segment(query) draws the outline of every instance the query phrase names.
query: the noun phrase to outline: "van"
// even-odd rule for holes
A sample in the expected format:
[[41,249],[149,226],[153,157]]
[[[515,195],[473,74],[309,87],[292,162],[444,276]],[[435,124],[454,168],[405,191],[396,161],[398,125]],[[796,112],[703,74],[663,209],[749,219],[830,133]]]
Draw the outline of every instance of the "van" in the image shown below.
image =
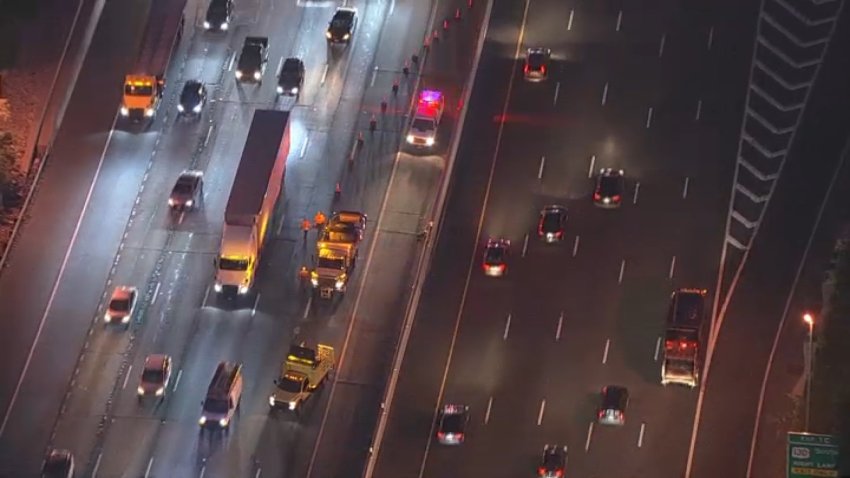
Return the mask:
[[199,426],[216,426],[222,428],[227,428],[231,422],[234,414],[239,405],[243,386],[242,371],[242,365],[238,363],[225,361],[218,364],[209,386],[205,400],[201,402],[202,406],[202,412],[199,422]]

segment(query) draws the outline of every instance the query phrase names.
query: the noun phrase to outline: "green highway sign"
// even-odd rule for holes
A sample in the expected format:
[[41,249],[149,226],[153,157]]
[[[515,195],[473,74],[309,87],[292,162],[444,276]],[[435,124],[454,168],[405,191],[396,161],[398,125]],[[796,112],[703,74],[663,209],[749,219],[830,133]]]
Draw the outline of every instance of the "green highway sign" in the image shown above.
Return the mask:
[[839,450],[837,440],[831,435],[789,432],[787,442],[787,478],[834,477],[838,477],[838,462]]

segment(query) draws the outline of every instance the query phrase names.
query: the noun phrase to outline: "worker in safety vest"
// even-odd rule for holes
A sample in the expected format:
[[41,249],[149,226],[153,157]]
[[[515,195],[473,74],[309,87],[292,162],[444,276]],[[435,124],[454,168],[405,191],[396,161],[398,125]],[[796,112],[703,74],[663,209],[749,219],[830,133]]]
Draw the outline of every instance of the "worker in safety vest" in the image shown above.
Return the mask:
[[308,232],[311,228],[311,224],[309,220],[305,218],[303,218],[301,223],[301,227],[303,232],[304,239],[306,242]]
[[322,211],[318,211],[315,216],[314,219],[315,227],[319,230],[321,230],[325,225],[326,221],[326,217]]

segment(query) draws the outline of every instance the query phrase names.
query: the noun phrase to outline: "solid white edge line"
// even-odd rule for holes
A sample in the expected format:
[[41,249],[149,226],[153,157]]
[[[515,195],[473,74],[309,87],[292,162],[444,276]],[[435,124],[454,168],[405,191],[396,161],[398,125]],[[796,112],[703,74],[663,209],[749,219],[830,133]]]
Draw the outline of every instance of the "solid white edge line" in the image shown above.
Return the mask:
[[173,392],[176,392],[179,386],[180,380],[182,376],[182,369],[180,369],[177,374],[173,388]]
[[[510,71],[508,86],[502,110],[488,179],[477,229],[475,241],[457,315],[444,371],[431,423],[419,472],[417,476],[421,478],[424,474],[427,458],[431,447],[433,434],[439,407],[444,395],[446,383],[453,356],[454,349],[466,301],[468,290],[475,264],[488,203],[505,124],[505,119],[509,105],[514,82],[516,77],[515,72],[519,63],[520,55],[530,4],[530,0],[525,0],[524,12],[515,50],[513,65]],[[489,13],[492,7],[493,0],[489,0],[485,20],[489,18]],[[484,31],[480,36],[484,37]]]
[[132,370],[133,366],[134,365],[130,364],[127,371],[123,382],[122,389],[126,389]]
[[27,355],[24,365],[19,375],[14,391],[4,414],[4,418],[0,427],[0,438],[4,434],[9,418],[18,398],[22,384],[33,358],[35,348],[39,340],[56,296],[73,248],[76,242],[81,226],[86,214],[109,147],[118,117],[117,111],[116,113],[95,172],[90,185],[78,220],[73,232],[67,249],[54,284]]

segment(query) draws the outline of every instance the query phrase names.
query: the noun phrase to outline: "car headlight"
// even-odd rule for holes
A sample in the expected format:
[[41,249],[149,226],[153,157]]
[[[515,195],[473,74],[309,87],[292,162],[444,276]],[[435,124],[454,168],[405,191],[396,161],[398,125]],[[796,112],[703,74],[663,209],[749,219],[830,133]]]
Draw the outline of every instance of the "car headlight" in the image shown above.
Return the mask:
[[120,112],[122,116],[128,116],[129,114],[129,110],[127,107],[123,106],[120,108]]
[[547,233],[546,234],[546,238],[550,240],[554,238],[554,234],[550,232],[549,232]]
[[229,422],[227,418],[221,418],[218,422],[218,424],[222,427],[227,427]]
[[330,31],[326,31],[326,37],[327,39],[331,39],[332,37],[332,35]]
[[276,404],[274,397],[275,396],[270,396],[268,402],[269,400],[269,403],[270,407],[274,407]]
[[145,117],[152,117],[154,113],[154,109],[151,107],[146,107],[144,113]]
[[261,79],[261,75],[262,76],[260,71],[255,71],[253,75],[253,78],[258,81]]
[[183,112],[184,110],[184,106],[182,104],[178,104],[177,108],[179,112]]
[[282,86],[277,86],[276,91],[278,94],[282,94],[283,92],[284,91]]
[[240,70],[236,70],[235,72],[235,76],[237,79],[241,79],[243,74]]
[[122,317],[121,322],[124,323],[128,323],[130,320],[130,316],[128,315],[126,315]]
[[197,105],[193,107],[193,112],[196,113],[200,113],[202,108],[202,103],[198,103]]
[[239,286],[238,293],[241,294],[246,294],[249,290],[249,286],[246,284],[242,284]]
[[295,401],[290,401],[288,404],[289,411],[290,410],[295,410],[297,405],[297,402]]
[[345,285],[345,281],[342,279],[337,279],[335,283],[335,288],[337,291],[341,291]]
[[137,389],[137,393],[140,397],[141,396],[145,394],[145,389],[144,391],[143,387],[139,386]]
[[200,425],[203,425],[207,423],[207,417],[203,415],[200,416],[202,417],[198,420],[198,424]]
[[215,292],[221,292],[222,290],[222,284],[218,282],[217,281],[214,285],[214,288]]
[[155,395],[156,396],[162,396],[164,392],[164,387],[160,387],[156,390]]
[[211,28],[211,24],[207,21],[204,21],[203,24],[204,29],[208,29],[207,30]]
[[318,287],[319,283],[318,279],[314,277],[311,277],[311,280],[310,280],[313,287]]
[[435,140],[436,139],[428,137],[430,138],[426,138],[425,142],[426,146],[433,146],[435,142]]
[[229,26],[228,22],[224,21],[220,26],[221,30],[226,31],[227,31]]
[[174,206],[175,204],[175,203],[174,199],[170,198],[168,200],[168,205],[170,206]]
[[104,316],[104,320],[105,322],[109,322],[111,321],[111,317],[109,313],[107,312]]
[[188,207],[192,207],[194,203],[194,201],[190,199],[185,202],[185,205]]
[[411,144],[414,143],[415,139],[415,138],[412,134],[408,134],[406,138],[406,141]]
[[291,94],[297,94],[299,92],[299,88],[297,87],[293,87],[290,91]]

